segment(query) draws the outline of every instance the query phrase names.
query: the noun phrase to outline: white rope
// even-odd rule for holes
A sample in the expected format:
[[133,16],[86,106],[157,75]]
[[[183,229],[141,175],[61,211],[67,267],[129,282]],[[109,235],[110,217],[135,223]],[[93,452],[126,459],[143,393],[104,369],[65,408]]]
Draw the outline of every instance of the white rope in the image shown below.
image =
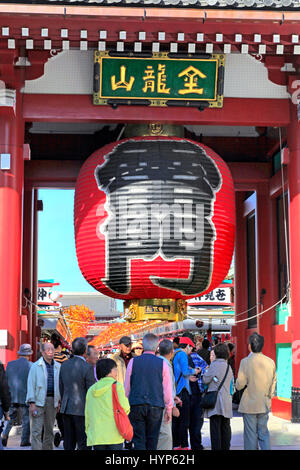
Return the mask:
[[[235,324],[240,323],[251,320],[251,319],[259,317],[270,310],[277,306],[279,304],[283,302],[283,300],[288,296],[286,295],[285,295],[276,303],[267,309],[251,317],[248,317],[242,320],[235,321]],[[192,319],[195,320],[195,318],[193,317],[187,316],[188,319]],[[247,311],[243,312],[242,312],[239,314],[237,316],[247,312]]]
[[[24,296],[27,302],[25,307],[25,309],[28,304],[29,303],[34,306],[39,310],[45,311],[46,313],[50,313],[53,311],[57,312],[57,310],[56,309],[52,310],[41,307],[37,305],[30,300],[28,299]],[[77,323],[93,324],[103,323],[103,321],[87,321],[75,320],[71,319],[67,321],[69,321]],[[60,307],[60,313],[64,318],[66,322],[67,320],[64,315],[63,313]],[[108,323],[112,321],[107,322]]]
[[279,126],[280,153],[281,175],[282,196],[283,198],[283,207],[284,225],[285,247],[286,254],[287,272],[287,279],[288,283],[287,288],[288,290],[290,287],[290,274],[289,257],[288,246],[287,225],[287,221],[286,210],[285,201],[284,180],[284,175],[282,161],[282,142],[281,129]]
[[251,317],[241,320],[236,321],[235,324],[250,320],[251,319],[259,317],[270,310],[277,306],[278,304],[282,303],[283,299],[286,298],[286,295],[276,303],[267,309],[252,317]]

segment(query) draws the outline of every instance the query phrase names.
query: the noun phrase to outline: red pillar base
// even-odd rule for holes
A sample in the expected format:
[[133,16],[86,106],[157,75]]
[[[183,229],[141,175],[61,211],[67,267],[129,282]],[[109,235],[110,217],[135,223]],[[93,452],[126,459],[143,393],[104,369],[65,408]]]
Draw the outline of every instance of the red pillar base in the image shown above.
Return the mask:
[[292,415],[292,407],[291,400],[278,398],[279,397],[275,397],[272,399],[271,410],[273,415],[282,419],[286,420],[291,421]]

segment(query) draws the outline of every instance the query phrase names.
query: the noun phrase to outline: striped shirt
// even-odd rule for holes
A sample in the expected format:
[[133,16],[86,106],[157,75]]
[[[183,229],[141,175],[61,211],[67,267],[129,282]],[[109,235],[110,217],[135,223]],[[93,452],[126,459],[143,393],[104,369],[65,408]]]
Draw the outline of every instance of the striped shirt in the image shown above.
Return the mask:
[[62,352],[55,352],[54,356],[54,360],[58,362],[58,363],[62,363],[66,361],[67,359],[68,361],[68,358],[66,354]]

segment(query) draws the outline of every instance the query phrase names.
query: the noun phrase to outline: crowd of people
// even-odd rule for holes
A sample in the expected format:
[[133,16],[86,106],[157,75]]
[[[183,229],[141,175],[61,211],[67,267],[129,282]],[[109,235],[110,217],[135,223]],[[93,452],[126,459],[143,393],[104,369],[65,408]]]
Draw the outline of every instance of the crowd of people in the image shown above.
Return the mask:
[[[30,344],[22,344],[18,352],[18,359],[7,364],[6,370],[0,365],[0,394],[3,422],[0,446],[7,447],[10,432],[18,414],[22,422],[21,448],[31,446],[31,450],[51,450],[62,441],[64,450],[187,450],[198,451],[203,450],[201,431],[205,417],[210,421],[211,450],[229,450],[231,443],[232,396],[239,397],[239,411],[244,419],[244,450],[270,449],[268,418],[271,407],[271,399],[275,392],[276,378],[275,362],[262,353],[264,338],[256,332],[249,337],[249,355],[242,360],[237,375],[234,362],[234,345],[227,342],[219,342],[213,345],[205,338],[200,345],[196,344],[192,335],[160,340],[155,334],[147,333],[140,342],[133,344],[130,337],[125,336],[120,339],[118,352],[109,357],[100,358],[96,348],[88,344],[85,338],[76,338],[72,343],[72,352],[69,357],[62,351],[60,339],[55,337],[41,345],[40,357],[34,364],[30,360],[33,353]],[[115,418],[113,388],[115,384],[120,409],[128,416],[133,432],[133,439],[127,442]],[[55,421],[59,430],[54,434]],[[213,397],[213,403],[207,404]]]

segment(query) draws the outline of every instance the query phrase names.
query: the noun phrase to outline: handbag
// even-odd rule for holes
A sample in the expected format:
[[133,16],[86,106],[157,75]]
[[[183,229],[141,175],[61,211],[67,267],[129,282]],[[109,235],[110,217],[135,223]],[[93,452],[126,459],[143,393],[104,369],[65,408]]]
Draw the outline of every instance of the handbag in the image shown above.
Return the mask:
[[212,409],[215,407],[219,390],[220,390],[227,376],[229,368],[229,364],[228,363],[226,372],[224,377],[222,381],[217,390],[213,391],[208,391],[204,392],[200,401],[200,404],[201,408],[206,409]]
[[232,402],[237,405],[239,405],[244,391],[247,387],[246,385],[243,389],[239,390],[236,389],[234,393],[232,398]]
[[123,438],[127,441],[131,441],[133,437],[133,428],[127,415],[125,411],[120,404],[117,391],[117,382],[115,381],[112,386],[112,395],[113,409],[116,426],[119,432]]

